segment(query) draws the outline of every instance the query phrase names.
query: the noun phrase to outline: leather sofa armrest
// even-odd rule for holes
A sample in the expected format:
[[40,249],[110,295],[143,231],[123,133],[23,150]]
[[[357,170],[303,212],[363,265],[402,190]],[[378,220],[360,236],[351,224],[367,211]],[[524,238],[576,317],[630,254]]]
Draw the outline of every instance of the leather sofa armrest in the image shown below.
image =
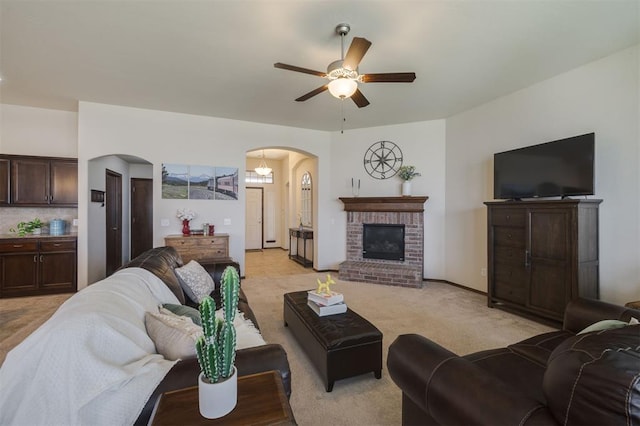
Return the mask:
[[[286,353],[280,344],[268,344],[263,346],[241,349],[236,352],[236,360],[235,364],[238,371],[238,375],[242,376],[274,370],[280,373],[287,397],[291,395],[291,374]],[[155,404],[161,394],[170,391],[198,385],[198,377],[201,370],[196,357],[190,357],[182,360],[175,364],[156,388],[148,400],[135,423],[137,425],[147,425]]]
[[391,377],[409,399],[439,424],[556,424],[549,410],[541,403],[521,393],[466,359],[462,358],[424,337],[415,335],[400,335],[390,346],[387,362],[387,366]]
[[563,329],[576,333],[596,322],[610,319],[628,322],[633,317],[640,319],[640,310],[634,309],[597,300],[591,299],[580,298],[570,301],[565,310],[563,325]]

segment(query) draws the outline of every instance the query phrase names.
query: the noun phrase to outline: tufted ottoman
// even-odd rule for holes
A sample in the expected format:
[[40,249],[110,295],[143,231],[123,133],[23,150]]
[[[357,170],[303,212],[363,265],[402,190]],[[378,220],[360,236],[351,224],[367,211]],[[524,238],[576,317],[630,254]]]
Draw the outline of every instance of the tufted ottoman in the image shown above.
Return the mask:
[[332,392],[334,381],[370,372],[373,372],[377,379],[381,379],[382,363],[382,334],[375,326],[349,308],[346,313],[322,317],[317,316],[307,305],[307,291],[301,291],[284,294],[284,322],[303,349],[322,377],[327,392]]

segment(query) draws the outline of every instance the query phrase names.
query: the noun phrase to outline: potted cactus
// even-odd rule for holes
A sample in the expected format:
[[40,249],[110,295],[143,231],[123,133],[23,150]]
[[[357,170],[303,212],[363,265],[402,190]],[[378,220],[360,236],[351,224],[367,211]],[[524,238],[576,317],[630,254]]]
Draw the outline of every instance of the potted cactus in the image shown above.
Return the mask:
[[221,289],[223,318],[217,318],[215,314],[216,308],[214,300],[208,295],[201,301],[200,309],[203,331],[203,335],[196,341],[196,353],[202,371],[199,377],[199,409],[202,416],[210,419],[223,417],[235,408],[237,401],[237,372],[234,365],[236,346],[236,331],[233,323],[237,310],[239,291],[239,276],[237,270],[229,265],[223,272],[221,280]]

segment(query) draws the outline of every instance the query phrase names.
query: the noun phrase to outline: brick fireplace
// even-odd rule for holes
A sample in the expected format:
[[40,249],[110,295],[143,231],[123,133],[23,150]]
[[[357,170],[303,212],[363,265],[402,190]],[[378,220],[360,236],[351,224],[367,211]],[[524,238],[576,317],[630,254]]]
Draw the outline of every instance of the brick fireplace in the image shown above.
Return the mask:
[[[344,209],[347,213],[347,232],[346,245],[347,259],[339,265],[339,278],[348,281],[359,281],[397,286],[421,288],[423,280],[424,240],[424,204],[429,197],[361,197],[347,198],[339,198],[344,204]],[[404,224],[404,260],[369,259],[363,257],[363,224]]]

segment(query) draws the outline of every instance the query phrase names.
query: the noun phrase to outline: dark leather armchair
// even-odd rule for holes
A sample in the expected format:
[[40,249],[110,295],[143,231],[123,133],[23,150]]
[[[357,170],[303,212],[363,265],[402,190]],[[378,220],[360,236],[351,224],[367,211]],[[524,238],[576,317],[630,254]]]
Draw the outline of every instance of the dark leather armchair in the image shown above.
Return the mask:
[[390,376],[402,391],[402,421],[404,425],[589,425],[640,425],[640,325],[632,325],[621,328],[576,335],[579,331],[600,320],[617,319],[628,322],[632,316],[640,320],[640,311],[599,301],[580,299],[570,303],[566,311],[562,330],[539,335],[507,347],[459,356],[420,335],[401,335],[390,346],[387,363]]

